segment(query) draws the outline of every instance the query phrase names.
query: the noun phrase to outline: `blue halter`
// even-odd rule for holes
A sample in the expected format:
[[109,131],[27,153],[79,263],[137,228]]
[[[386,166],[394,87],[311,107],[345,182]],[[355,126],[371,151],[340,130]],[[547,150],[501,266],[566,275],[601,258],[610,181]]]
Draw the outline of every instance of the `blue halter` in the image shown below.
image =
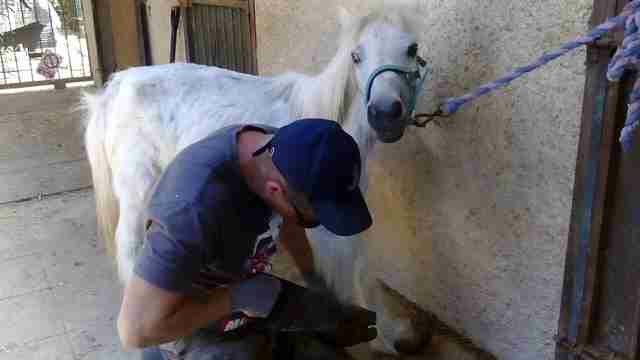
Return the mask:
[[[431,71],[426,66],[426,62],[422,59],[418,57],[418,67],[414,70],[409,68],[396,65],[383,65],[379,67],[369,76],[366,87],[365,106],[368,106],[370,100],[372,87],[375,80],[378,76],[385,72],[394,72],[401,76],[407,83],[412,90],[412,95],[407,106],[407,114],[412,115],[415,109],[417,99],[421,92],[427,76]],[[426,69],[421,74],[420,70],[421,67]]]

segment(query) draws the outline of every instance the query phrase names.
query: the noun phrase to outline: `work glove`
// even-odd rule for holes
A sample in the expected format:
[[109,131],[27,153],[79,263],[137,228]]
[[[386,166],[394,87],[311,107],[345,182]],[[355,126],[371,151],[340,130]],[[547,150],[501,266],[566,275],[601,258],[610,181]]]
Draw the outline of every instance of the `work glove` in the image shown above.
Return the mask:
[[229,287],[231,300],[231,314],[213,323],[208,329],[213,331],[218,336],[233,334],[241,334],[247,330],[249,324],[254,324],[260,319],[265,319],[271,312],[280,294],[282,287],[280,280],[262,273],[259,273],[251,277],[233,284]]
[[[337,299],[325,290],[318,291],[305,288],[288,281],[264,273],[260,273],[231,286],[232,316],[218,323],[218,332],[222,334],[235,334],[240,335],[249,331],[257,331],[274,335],[281,333],[288,333],[316,338],[337,347],[348,347],[375,339],[377,335],[375,313],[357,306],[341,304]],[[325,289],[324,285],[318,287]]]
[[375,313],[354,305],[347,305],[339,303],[333,296],[328,296],[327,292],[311,290],[282,279],[278,279],[281,283],[281,290],[279,298],[271,313],[264,322],[265,326],[274,332],[288,332],[311,336],[319,338],[326,342],[339,347],[346,347],[373,340],[377,335]]

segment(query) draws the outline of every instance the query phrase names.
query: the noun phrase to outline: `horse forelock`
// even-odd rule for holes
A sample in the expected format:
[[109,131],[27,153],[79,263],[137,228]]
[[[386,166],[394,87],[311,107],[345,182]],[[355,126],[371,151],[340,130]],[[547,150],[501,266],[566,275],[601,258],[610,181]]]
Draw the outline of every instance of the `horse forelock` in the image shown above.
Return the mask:
[[344,15],[342,21],[339,46],[336,54],[322,73],[310,78],[302,78],[297,88],[297,98],[292,105],[291,112],[293,118],[316,116],[331,119],[343,124],[347,121],[349,107],[357,94],[351,53],[357,46],[364,31],[368,25],[378,22],[390,24],[405,31],[412,31],[407,10],[403,7],[394,6],[390,7],[383,4],[379,6],[374,6],[368,14],[361,16]]
[[398,28],[405,32],[412,33],[416,33],[415,21],[413,21],[412,10],[410,2],[390,5],[380,1],[375,4],[371,5],[368,14],[360,15],[343,14],[341,34],[341,47],[347,47],[352,48],[356,46],[368,25],[376,23],[386,23]]

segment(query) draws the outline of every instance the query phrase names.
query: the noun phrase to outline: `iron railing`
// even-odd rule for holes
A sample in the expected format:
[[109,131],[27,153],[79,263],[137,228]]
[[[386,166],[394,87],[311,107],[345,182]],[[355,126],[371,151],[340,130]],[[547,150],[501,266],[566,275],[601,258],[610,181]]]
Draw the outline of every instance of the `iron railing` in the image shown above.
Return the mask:
[[87,38],[84,26],[81,0],[0,0],[0,88],[23,87],[51,83],[61,83],[75,81],[91,80],[92,72],[88,54]]

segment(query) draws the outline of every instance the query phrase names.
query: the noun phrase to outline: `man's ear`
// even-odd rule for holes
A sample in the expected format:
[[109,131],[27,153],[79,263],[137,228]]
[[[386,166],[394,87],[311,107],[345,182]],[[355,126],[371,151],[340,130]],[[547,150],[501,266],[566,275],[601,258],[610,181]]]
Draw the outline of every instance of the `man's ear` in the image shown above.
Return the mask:
[[283,185],[279,182],[275,180],[267,180],[265,183],[265,189],[264,189],[267,196],[272,199],[276,199],[279,197],[284,197],[284,190]]

